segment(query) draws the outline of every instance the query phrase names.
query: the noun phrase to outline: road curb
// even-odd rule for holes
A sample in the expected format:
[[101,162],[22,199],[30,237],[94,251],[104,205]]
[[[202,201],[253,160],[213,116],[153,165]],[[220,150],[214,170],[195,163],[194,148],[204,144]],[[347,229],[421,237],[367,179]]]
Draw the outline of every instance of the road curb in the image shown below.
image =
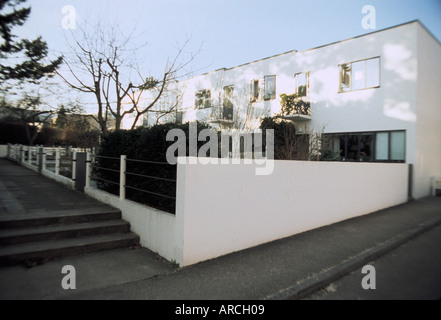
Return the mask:
[[350,257],[339,264],[329,268],[320,273],[308,278],[301,282],[287,288],[283,289],[276,293],[265,298],[265,300],[294,300],[301,299],[307,296],[337,280],[347,274],[365,265],[369,262],[375,260],[425,232],[441,224],[441,219],[423,224],[416,228],[403,234],[397,236],[374,247],[368,249],[355,256]]

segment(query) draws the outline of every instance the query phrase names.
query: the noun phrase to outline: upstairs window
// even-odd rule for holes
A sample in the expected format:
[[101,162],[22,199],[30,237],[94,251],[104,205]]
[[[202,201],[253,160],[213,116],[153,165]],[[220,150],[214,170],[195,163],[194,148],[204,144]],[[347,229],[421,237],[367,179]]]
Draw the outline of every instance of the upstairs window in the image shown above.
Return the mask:
[[228,85],[223,88],[223,106],[226,107],[233,107],[234,103],[233,104],[234,92],[234,85]]
[[253,102],[257,102],[259,99],[259,80],[252,80],[250,84],[250,101]]
[[275,99],[276,95],[276,76],[274,75],[269,75],[264,77],[264,100],[270,100]]
[[361,60],[343,64],[339,66],[340,79],[339,80],[339,92],[344,92],[363,89],[378,87],[380,86],[380,57]]
[[158,102],[157,101],[158,107],[157,105],[159,111],[165,112],[169,110],[169,97],[167,93],[164,93],[160,98]]
[[225,86],[223,89],[223,103],[222,118],[224,119],[231,120],[233,119],[234,97],[234,85],[228,85],[230,86]]
[[204,90],[200,90],[195,93],[195,106],[197,109],[201,109],[208,108],[212,107],[211,95],[211,91],[206,89],[202,89]]
[[300,97],[310,96],[309,95],[309,72],[303,72],[301,73],[297,73],[294,75],[295,81],[295,93]]

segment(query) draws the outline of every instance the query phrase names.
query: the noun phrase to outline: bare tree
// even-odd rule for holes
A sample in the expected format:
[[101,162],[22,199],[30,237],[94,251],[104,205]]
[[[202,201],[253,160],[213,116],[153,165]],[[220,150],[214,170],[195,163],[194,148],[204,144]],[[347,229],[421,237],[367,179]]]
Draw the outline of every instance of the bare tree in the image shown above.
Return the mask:
[[[225,95],[221,98],[222,92],[218,97],[217,101],[214,102],[211,115],[210,115],[212,119],[219,123],[219,129],[234,130],[238,130],[241,132],[249,132],[253,131],[259,127],[261,119],[270,113],[263,103],[257,103],[250,98],[250,93],[248,88],[241,88],[241,91],[236,90],[231,97],[226,97]],[[221,92],[219,85],[215,88],[215,92]]]
[[[186,68],[195,57],[191,54],[183,62],[184,50],[189,41],[179,48],[174,58],[167,61],[162,77],[155,78],[151,76],[144,76],[136,60],[136,54],[143,46],[137,47],[133,45],[133,33],[125,35],[114,26],[106,29],[98,24],[91,28],[79,28],[82,38],[74,37],[74,43],[70,45],[74,57],[64,59],[68,69],[66,74],[58,73],[68,86],[80,92],[94,94],[97,105],[96,120],[104,134],[108,132],[110,116],[114,118],[114,129],[120,129],[124,117],[130,114],[135,114],[132,129],[141,116],[153,108],[172,81],[176,81],[178,77],[187,75]],[[154,92],[156,96],[142,107],[142,96],[147,91]],[[136,77],[136,83],[133,77],[134,73]]]
[[236,106],[234,110],[233,123],[233,128],[238,129],[242,131],[252,131],[259,127],[261,119],[266,115],[269,114],[269,110],[266,108],[264,103],[259,104],[252,101],[249,90],[243,89],[237,96],[235,100],[236,102]]

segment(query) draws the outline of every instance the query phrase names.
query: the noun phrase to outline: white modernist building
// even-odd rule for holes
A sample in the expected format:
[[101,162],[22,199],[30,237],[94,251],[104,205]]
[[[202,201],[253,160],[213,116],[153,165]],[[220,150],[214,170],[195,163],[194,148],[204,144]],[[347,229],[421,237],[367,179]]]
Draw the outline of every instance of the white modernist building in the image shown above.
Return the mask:
[[[321,129],[329,142],[330,160],[351,161],[399,162],[412,164],[410,178],[410,195],[416,199],[430,194],[431,177],[441,177],[441,45],[418,20],[404,24],[304,51],[291,51],[231,68],[225,68],[206,73],[175,84],[171,90],[161,98],[160,105],[167,106],[176,105],[176,112],[163,117],[164,121],[205,121],[218,128],[256,129],[259,125],[259,119],[264,116],[272,116],[281,112],[281,94],[297,94],[298,101],[303,101],[302,108],[294,111],[287,117],[295,123],[298,134]],[[154,113],[144,119],[144,124],[156,121]]]

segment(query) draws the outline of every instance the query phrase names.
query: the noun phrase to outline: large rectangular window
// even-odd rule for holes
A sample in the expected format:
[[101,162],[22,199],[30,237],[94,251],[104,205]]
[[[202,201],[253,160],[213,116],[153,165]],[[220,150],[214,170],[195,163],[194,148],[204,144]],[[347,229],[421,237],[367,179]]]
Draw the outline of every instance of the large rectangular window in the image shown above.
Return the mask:
[[323,160],[350,161],[373,161],[396,162],[405,162],[405,131],[389,131],[387,132],[366,132],[352,133],[330,134],[325,134],[323,141]]
[[372,88],[380,86],[380,57],[346,63],[339,66],[339,92],[344,92],[363,89]]
[[269,75],[264,77],[264,100],[268,100],[275,99],[276,95],[276,76],[274,75]]

